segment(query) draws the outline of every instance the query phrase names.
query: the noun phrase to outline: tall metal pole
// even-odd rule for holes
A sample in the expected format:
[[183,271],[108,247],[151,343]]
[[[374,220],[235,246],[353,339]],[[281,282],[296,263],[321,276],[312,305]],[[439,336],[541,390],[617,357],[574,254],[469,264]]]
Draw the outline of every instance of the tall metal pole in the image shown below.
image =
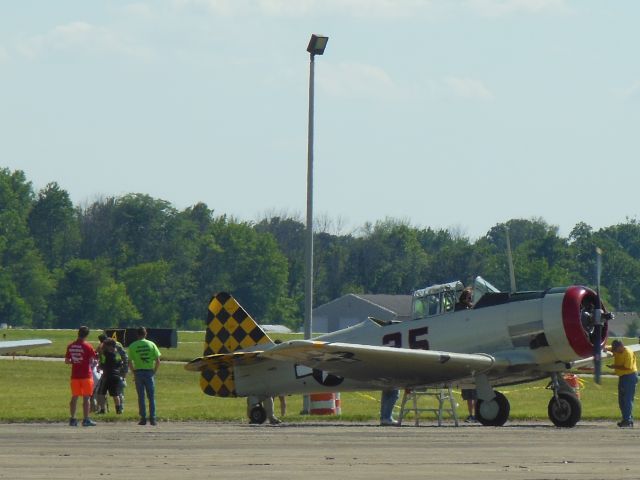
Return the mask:
[[[311,52],[310,59],[309,94],[308,133],[308,157],[307,180],[307,205],[306,228],[305,269],[305,301],[304,324],[304,339],[310,339],[312,335],[312,317],[313,295],[313,152],[314,122],[314,59],[315,55]],[[304,395],[301,414],[305,415],[310,413],[311,408],[309,395]]]
[[304,339],[310,339],[312,334],[312,316],[313,294],[313,148],[314,126],[314,59],[315,55],[311,52],[310,59],[309,94],[308,133],[308,158],[307,181],[307,205],[306,226],[305,273],[305,305],[304,328]]
[[510,280],[510,293],[516,293],[516,285],[514,269],[513,259],[510,240],[509,228],[505,224],[505,227],[507,252],[508,265]]
[[[304,329],[304,338],[308,340],[312,335],[313,282],[313,150],[314,128],[314,60],[316,54],[322,55],[325,49],[329,37],[312,34],[307,50],[310,54],[309,94],[308,131],[308,159],[307,182],[307,201],[305,271],[305,306]],[[304,395],[302,414],[309,414],[311,410],[310,405],[310,399],[309,395]]]

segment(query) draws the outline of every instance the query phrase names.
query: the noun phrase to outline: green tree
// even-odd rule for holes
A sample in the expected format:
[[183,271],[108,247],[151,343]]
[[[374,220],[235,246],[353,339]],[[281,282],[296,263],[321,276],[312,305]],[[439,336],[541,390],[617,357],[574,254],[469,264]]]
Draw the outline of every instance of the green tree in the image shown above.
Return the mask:
[[273,216],[264,219],[255,225],[255,230],[259,233],[267,233],[272,235],[275,239],[282,254],[287,258],[288,268],[288,282],[287,295],[291,298],[301,298],[304,292],[305,272],[305,266],[306,230],[305,225],[297,219],[278,216]]
[[128,296],[124,285],[115,281],[105,260],[97,260],[75,259],[68,262],[59,274],[58,287],[55,297],[53,306],[56,317],[56,327],[61,328],[76,328],[80,325],[86,325],[92,327],[128,324],[137,320],[140,316]]
[[95,324],[104,328],[111,327],[130,327],[139,323],[141,316],[136,307],[131,301],[127,292],[125,284],[117,282],[110,277],[105,279],[97,289],[96,296],[96,315]]
[[6,168],[0,170],[0,289],[0,310],[9,324],[40,327],[47,326],[51,320],[46,299],[53,289],[52,280],[28,231],[27,221],[33,202],[33,193],[30,184],[22,171],[11,172]]
[[170,282],[170,266],[166,261],[160,261],[140,264],[129,268],[122,273],[122,278],[126,285],[126,289],[129,295],[141,316],[142,321],[145,325],[153,327],[168,327],[175,328],[178,323],[179,314],[177,305],[174,301],[172,286]]
[[166,240],[168,249],[164,259],[170,266],[167,281],[170,286],[170,296],[178,311],[178,325],[183,327],[196,326],[202,328],[205,309],[203,307],[210,298],[211,292],[203,293],[199,287],[197,277],[199,270],[200,254],[209,247],[215,249],[215,242],[209,232],[213,223],[213,212],[203,203],[199,203],[173,216],[168,223]]
[[166,239],[168,224],[177,211],[166,201],[158,200],[144,194],[130,194],[117,198],[108,198],[94,203],[80,213],[80,221],[83,238],[82,247],[82,257],[93,259],[102,257],[110,259],[110,263],[116,268],[116,272],[134,265],[159,260],[166,254],[168,245]]
[[210,229],[208,243],[203,243],[199,258],[196,279],[200,292],[199,296],[208,300],[214,292],[231,291],[251,314],[265,322],[282,323],[294,320],[285,317],[290,311],[290,304],[287,300],[287,260],[279,250],[276,242],[272,235],[258,232],[248,223],[235,221],[223,216],[215,219]]
[[402,222],[388,219],[372,225],[366,225],[362,237],[356,239],[354,246],[350,253],[349,261],[350,273],[349,283],[362,285],[367,293],[378,293],[407,294],[424,284],[425,280],[428,276],[429,258],[421,246],[418,237],[417,230]]
[[57,183],[52,182],[39,192],[38,197],[31,210],[28,219],[29,228],[32,236],[45,261],[49,270],[63,266],[68,261],[78,255],[80,241],[80,232],[77,215],[69,196],[67,192],[61,189]]

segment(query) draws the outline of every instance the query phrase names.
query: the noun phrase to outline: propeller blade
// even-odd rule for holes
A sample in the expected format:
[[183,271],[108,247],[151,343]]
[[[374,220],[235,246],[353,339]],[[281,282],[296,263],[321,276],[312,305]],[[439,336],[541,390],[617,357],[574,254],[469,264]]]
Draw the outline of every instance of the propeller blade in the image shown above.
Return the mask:
[[602,265],[602,250],[597,247],[596,250],[596,282],[597,304],[594,313],[593,351],[594,363],[594,383],[601,384],[601,358],[602,328],[602,304],[600,294],[600,284]]
[[601,382],[601,365],[602,361],[601,356],[602,329],[602,325],[595,324],[594,328],[593,339],[594,350],[593,354],[594,362],[594,379],[595,383],[600,384]]

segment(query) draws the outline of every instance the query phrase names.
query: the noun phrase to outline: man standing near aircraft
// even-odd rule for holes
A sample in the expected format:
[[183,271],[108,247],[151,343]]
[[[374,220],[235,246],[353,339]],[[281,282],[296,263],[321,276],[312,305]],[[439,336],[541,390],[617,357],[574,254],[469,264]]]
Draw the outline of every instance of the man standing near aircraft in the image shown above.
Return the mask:
[[637,370],[635,354],[619,340],[614,340],[609,350],[613,353],[614,361],[613,365],[608,365],[608,367],[613,369],[618,377],[618,396],[619,406],[622,416],[622,421],[616,424],[622,428],[633,428],[633,419],[632,410],[637,381]]
[[78,331],[78,335],[76,340],[68,345],[65,356],[65,363],[72,365],[70,386],[71,384],[72,395],[70,403],[70,415],[69,426],[78,426],[76,415],[77,401],[79,396],[83,396],[83,417],[82,426],[86,427],[97,425],[89,418],[90,406],[90,400],[93,393],[93,378],[92,367],[96,360],[97,355],[92,345],[85,341],[89,334],[90,330],[85,326],[81,326]]
[[399,397],[399,389],[391,389],[389,390],[383,390],[381,396],[380,425],[383,426],[399,426],[399,422],[392,417],[393,409]]
[[159,367],[161,354],[155,343],[146,339],[147,333],[145,327],[138,327],[137,332],[138,340],[132,343],[129,347],[129,366],[135,377],[135,382],[138,399],[139,412],[140,418],[139,425],[146,425],[147,421],[145,398],[145,392],[148,397],[149,403],[149,420],[151,425],[156,425],[155,386],[155,375]]

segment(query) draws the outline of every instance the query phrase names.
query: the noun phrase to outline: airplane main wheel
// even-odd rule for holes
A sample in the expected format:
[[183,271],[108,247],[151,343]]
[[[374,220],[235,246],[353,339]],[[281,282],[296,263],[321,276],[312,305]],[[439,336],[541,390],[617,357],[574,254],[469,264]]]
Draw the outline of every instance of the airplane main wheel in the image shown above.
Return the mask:
[[476,418],[482,425],[489,426],[501,426],[505,424],[508,419],[510,411],[510,403],[502,393],[495,391],[495,398],[489,401],[484,401],[479,398],[476,402]]
[[559,398],[552,397],[548,405],[548,415],[550,419],[556,427],[569,428],[574,427],[581,418],[581,402],[575,395],[568,393],[560,393],[556,396]]
[[260,405],[256,405],[250,410],[249,417],[250,424],[261,424],[265,422],[267,418],[266,410]]

